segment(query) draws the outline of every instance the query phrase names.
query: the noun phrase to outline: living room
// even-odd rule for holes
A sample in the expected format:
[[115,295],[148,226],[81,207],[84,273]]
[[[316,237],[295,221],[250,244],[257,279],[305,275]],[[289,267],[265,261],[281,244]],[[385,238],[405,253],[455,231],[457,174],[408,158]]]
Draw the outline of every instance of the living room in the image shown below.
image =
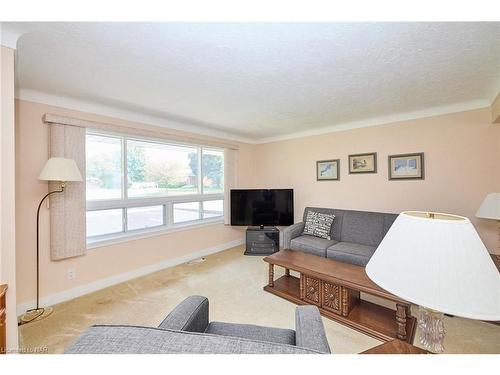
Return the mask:
[[59,22],[16,22],[16,16],[1,24],[2,153],[0,286],[0,350],[7,353],[128,354],[138,353],[283,354],[321,353],[342,354],[500,354],[500,228],[500,23],[458,16],[448,22],[378,22],[179,22],[77,22],[63,13]]

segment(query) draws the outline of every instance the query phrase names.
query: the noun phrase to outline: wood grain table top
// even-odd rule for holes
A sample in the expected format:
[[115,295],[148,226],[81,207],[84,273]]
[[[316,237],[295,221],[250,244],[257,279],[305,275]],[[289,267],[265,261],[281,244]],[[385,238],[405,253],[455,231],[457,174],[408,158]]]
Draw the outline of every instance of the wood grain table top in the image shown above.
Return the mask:
[[365,351],[359,354],[430,354],[430,352],[415,346],[403,341],[396,339],[380,345]]

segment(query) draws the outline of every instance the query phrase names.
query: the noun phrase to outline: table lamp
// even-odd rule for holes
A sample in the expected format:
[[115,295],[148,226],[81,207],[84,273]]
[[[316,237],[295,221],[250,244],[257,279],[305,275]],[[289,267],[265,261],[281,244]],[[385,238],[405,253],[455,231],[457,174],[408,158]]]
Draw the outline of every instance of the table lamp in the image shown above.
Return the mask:
[[366,272],[370,279],[384,289],[395,295],[419,306],[419,318],[418,325],[421,331],[420,344],[429,351],[440,353],[444,351],[443,342],[445,333],[442,313],[473,319],[490,320],[500,320],[500,293],[491,291],[500,291],[500,275],[488,252],[468,218],[449,214],[408,211],[399,215],[380,244],[366,267]]
[[82,177],[75,161],[71,159],[57,157],[53,157],[48,160],[45,165],[39,176],[39,180],[46,181],[58,181],[60,184],[60,189],[47,193],[41,200],[37,209],[37,227],[36,250],[36,277],[37,281],[36,304],[36,308],[28,310],[26,313],[21,316],[20,321],[21,324],[27,323],[44,318],[50,315],[53,309],[49,308],[40,308],[39,303],[39,221],[40,209],[46,198],[55,193],[63,193],[67,182],[82,182]]

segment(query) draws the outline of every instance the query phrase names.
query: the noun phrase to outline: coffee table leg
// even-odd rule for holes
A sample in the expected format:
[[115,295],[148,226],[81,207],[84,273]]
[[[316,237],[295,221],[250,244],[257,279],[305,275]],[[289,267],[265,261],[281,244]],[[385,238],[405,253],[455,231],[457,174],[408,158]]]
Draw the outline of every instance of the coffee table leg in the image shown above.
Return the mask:
[[397,338],[401,340],[406,341],[407,337],[406,326],[407,314],[408,310],[408,306],[400,304],[396,304],[396,311],[397,333]]
[[270,263],[269,266],[269,281],[268,283],[269,287],[274,287],[274,265]]
[[286,276],[290,276],[290,270],[287,268],[285,268],[285,274]]

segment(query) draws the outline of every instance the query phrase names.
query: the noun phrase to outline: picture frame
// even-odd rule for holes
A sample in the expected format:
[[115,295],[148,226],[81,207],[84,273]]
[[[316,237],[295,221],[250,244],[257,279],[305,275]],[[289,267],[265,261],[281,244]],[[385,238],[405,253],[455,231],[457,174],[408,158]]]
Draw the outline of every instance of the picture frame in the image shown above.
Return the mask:
[[388,180],[421,180],[425,179],[425,170],[424,155],[423,151],[418,153],[414,153],[393,155],[388,155]]
[[316,173],[317,181],[336,181],[340,180],[340,159],[333,159],[329,160],[322,160],[316,162]]
[[377,173],[377,152],[370,152],[372,153],[354,154],[348,156],[349,166],[349,174],[358,174],[373,173]]

